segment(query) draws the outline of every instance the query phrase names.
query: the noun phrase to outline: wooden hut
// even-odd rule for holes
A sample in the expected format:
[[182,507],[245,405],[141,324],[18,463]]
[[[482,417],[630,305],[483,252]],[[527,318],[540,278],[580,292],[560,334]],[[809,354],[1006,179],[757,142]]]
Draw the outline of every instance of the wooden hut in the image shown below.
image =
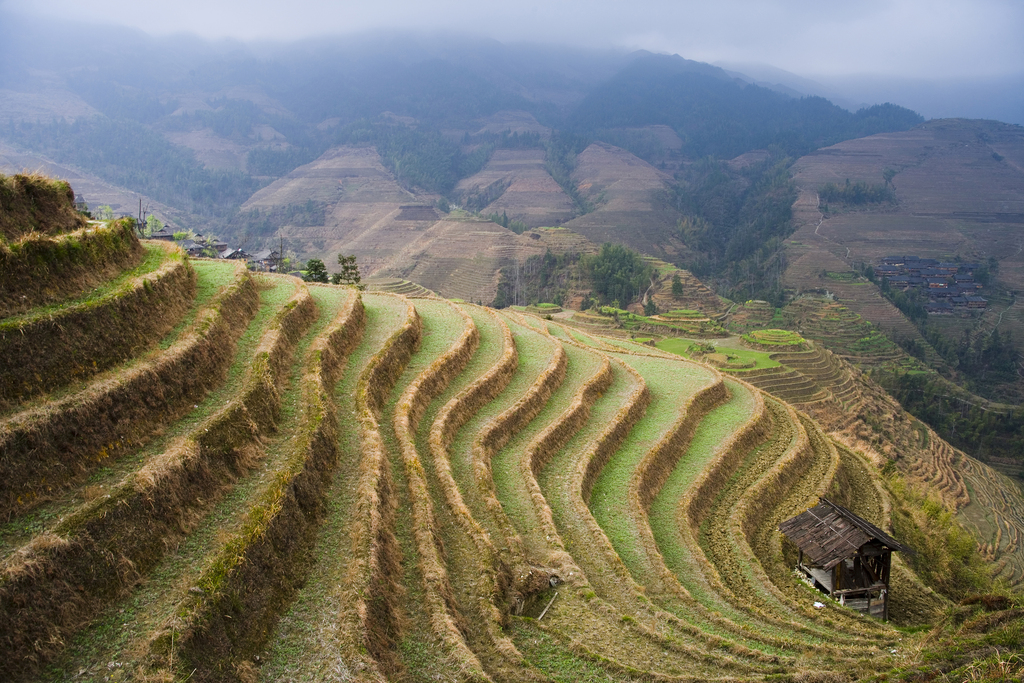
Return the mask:
[[815,587],[849,607],[888,621],[888,598],[892,551],[914,552],[910,548],[898,542],[879,528],[848,510],[822,497],[818,505],[782,523],[778,529],[800,550],[797,568],[806,575]]

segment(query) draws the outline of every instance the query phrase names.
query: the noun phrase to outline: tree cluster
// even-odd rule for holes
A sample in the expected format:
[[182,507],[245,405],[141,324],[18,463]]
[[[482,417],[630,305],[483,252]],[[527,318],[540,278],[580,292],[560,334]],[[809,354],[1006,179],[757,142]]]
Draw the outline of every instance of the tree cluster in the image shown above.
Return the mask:
[[896,203],[896,195],[892,188],[887,185],[870,184],[862,181],[852,183],[847,179],[844,185],[839,185],[835,183],[827,183],[819,189],[818,194],[822,202],[861,206],[869,204]]
[[566,294],[573,283],[578,284],[578,266],[580,258],[578,254],[571,253],[555,255],[548,250],[543,256],[538,255],[530,256],[523,263],[515,262],[502,268],[499,275],[499,282],[495,298],[491,304],[494,308],[503,308],[513,305],[535,305],[539,303],[553,303],[562,306]]
[[629,303],[638,300],[650,285],[656,269],[642,259],[639,253],[621,245],[604,243],[597,254],[580,257],[581,272],[589,279],[593,292],[601,304],[608,304],[614,301],[620,302],[623,308]]
[[493,222],[503,226],[517,234],[521,234],[527,230],[528,226],[523,222],[509,219],[507,212],[503,211],[502,214],[493,213],[488,215],[487,218]]
[[796,188],[788,170],[793,160],[775,146],[763,160],[740,171],[732,171],[722,162],[709,156],[693,164],[680,176],[669,201],[685,216],[678,225],[678,236],[687,245],[689,255],[684,264],[695,274],[711,280],[722,294],[734,299],[764,299],[776,305],[782,305],[781,275],[786,265],[782,242],[793,232],[791,207],[796,197]]

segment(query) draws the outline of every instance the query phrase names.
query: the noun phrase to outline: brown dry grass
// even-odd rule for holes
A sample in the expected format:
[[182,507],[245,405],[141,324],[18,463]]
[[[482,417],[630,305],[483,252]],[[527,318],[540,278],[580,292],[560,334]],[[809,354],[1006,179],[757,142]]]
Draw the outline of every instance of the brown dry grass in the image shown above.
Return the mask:
[[[487,532],[475,518],[465,502],[452,471],[449,454],[451,444],[460,428],[466,424],[480,408],[496,398],[510,383],[518,367],[518,356],[511,331],[501,317],[489,312],[498,325],[502,336],[502,355],[490,369],[449,401],[438,411],[428,437],[435,472],[448,510],[462,531],[476,548],[477,563],[474,570],[479,572],[478,591],[488,596],[505,596],[510,584],[510,571],[500,555]],[[496,602],[508,602],[491,598],[472,606],[482,622],[476,625],[483,630],[482,640],[505,662],[513,667],[522,667],[522,656],[501,629],[508,615],[498,608]],[[524,670],[524,677],[531,678]]]
[[533,505],[541,522],[545,536],[554,539],[560,550],[553,557],[537,558],[545,563],[558,564],[575,563],[564,551],[551,510],[536,479],[539,473],[551,459],[588,420],[593,404],[611,385],[613,378],[611,361],[606,354],[600,354],[602,361],[601,368],[581,387],[569,407],[559,418],[538,435],[524,451],[520,461],[521,475],[527,483]]
[[138,354],[170,330],[186,312],[196,293],[196,274],[176,246],[168,245],[168,260],[158,269],[133,281],[129,290],[117,296],[68,308],[48,316],[31,318],[20,324],[6,326],[0,334],[0,408],[8,407],[35,394],[53,389],[78,378],[88,377]]
[[398,400],[394,420],[394,427],[402,453],[412,507],[413,531],[431,629],[446,650],[445,654],[462,680],[489,680],[478,657],[469,649],[463,634],[469,626],[462,620],[449,579],[447,569],[439,550],[442,544],[424,471],[415,442],[416,430],[428,405],[464,368],[480,343],[480,333],[470,316],[460,309],[465,328],[460,338],[413,381]]
[[338,456],[337,423],[331,392],[348,355],[362,337],[365,319],[361,298],[355,291],[332,323],[307,354],[306,371],[302,381],[304,413],[301,427],[286,464],[275,476],[275,480],[251,510],[240,534],[230,540],[197,582],[203,593],[189,592],[176,610],[177,618],[149,641],[152,658],[168,668],[175,659],[187,671],[195,671],[194,680],[224,680],[261,650],[275,620],[304,577],[307,566],[300,556],[311,544],[318,525],[325,512],[325,497]]
[[356,403],[362,449],[357,487],[357,503],[350,532],[352,558],[339,617],[342,648],[346,661],[353,662],[366,680],[381,680],[397,667],[394,652],[398,636],[397,601],[401,575],[400,550],[394,532],[395,507],[398,502],[378,421],[388,395],[419,344],[423,325],[411,302],[407,309],[407,322],[387,340],[381,350],[373,356],[363,372],[356,390]]
[[20,513],[39,503],[103,463],[135,447],[161,427],[178,418],[211,387],[223,380],[234,353],[236,340],[257,311],[260,295],[244,267],[238,266],[235,282],[198,314],[195,325],[175,345],[152,360],[113,377],[101,380],[74,395],[15,415],[0,424],[0,450],[6,454],[0,462],[0,479],[8,483],[0,497],[0,519]]
[[524,590],[528,592],[532,572],[525,559],[525,552],[521,540],[510,521],[504,514],[495,489],[491,467],[492,458],[516,433],[522,429],[541,411],[553,392],[560,386],[565,377],[568,359],[559,341],[553,337],[554,352],[547,365],[527,392],[505,411],[491,420],[486,428],[477,435],[473,442],[472,455],[474,478],[487,508],[494,511],[493,518],[499,528],[490,530],[491,535],[500,534],[498,541],[503,548],[509,563],[509,589],[502,602],[507,606],[525,602]]
[[31,233],[10,244],[0,241],[0,318],[25,312],[32,308],[77,296],[115,276],[123,270],[136,266],[143,259],[144,251],[134,232],[134,224],[129,220],[117,220],[105,226],[96,226],[55,236],[39,233]]
[[724,384],[720,373],[713,371],[717,379],[713,384],[698,391],[687,400],[682,417],[671,429],[641,460],[630,482],[628,494],[632,509],[648,511],[652,502],[668,478],[692,438],[695,429],[706,414],[728,398],[728,392]]
[[[316,304],[304,287],[281,311],[260,341],[242,396],[219,411],[178,444],[126,478],[105,497],[87,503],[19,551],[3,565],[0,584],[0,674],[11,679],[26,676],[64,647],[65,639],[86,623],[109,601],[126,592],[179,539],[198,523],[203,513],[239,475],[258,461],[258,440],[275,426],[279,410],[279,387],[296,343],[317,317]],[[62,539],[59,545],[43,541],[51,537]]]
[[14,240],[34,231],[51,235],[77,230],[86,227],[86,219],[76,211],[74,204],[75,199],[74,192],[66,181],[56,180],[36,174],[18,174],[11,176],[0,175],[0,238]]

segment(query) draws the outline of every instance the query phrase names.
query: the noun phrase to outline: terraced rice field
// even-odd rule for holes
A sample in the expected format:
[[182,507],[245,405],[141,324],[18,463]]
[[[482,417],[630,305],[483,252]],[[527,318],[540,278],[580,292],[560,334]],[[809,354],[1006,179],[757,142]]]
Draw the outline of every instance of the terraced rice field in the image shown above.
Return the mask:
[[[740,379],[624,338],[606,338],[529,315],[424,297],[305,284],[284,276],[253,276],[232,264],[189,261],[175,297],[181,311],[139,351],[100,372],[15,399],[0,421],[3,475],[0,598],[0,678],[5,680],[384,681],[690,681],[869,676],[902,662],[905,634],[844,609],[794,579],[785,563],[777,523],[815,503],[837,477],[841,455],[813,422]],[[830,377],[831,364],[810,359],[804,369]]]

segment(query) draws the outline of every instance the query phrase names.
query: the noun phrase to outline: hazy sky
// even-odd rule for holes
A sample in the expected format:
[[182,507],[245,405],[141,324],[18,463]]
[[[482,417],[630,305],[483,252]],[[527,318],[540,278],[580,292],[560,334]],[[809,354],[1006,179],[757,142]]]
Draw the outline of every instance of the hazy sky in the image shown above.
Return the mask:
[[553,42],[600,48],[612,46],[675,53],[697,61],[762,62],[806,76],[868,73],[922,77],[996,76],[1024,72],[1024,0],[629,0],[525,0],[498,2],[483,0],[173,0],[48,0],[29,9],[23,2],[0,0],[0,7],[47,16],[101,23],[118,23],[159,34],[188,31],[208,38],[271,39],[290,40],[311,35],[340,34],[387,28],[467,31],[508,42],[527,41]]

